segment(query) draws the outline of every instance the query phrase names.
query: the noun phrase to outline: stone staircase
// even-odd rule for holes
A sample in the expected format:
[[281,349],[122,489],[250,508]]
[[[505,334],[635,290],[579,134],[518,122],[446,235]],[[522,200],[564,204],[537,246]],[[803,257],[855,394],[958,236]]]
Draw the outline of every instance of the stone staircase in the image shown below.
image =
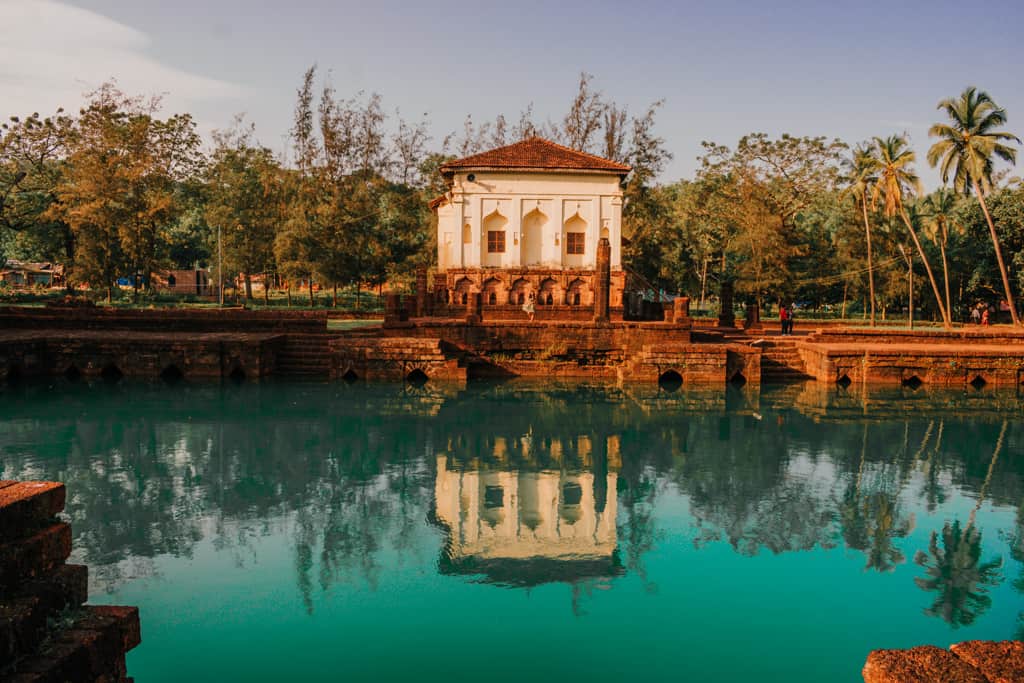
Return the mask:
[[330,375],[331,366],[330,345],[331,336],[324,334],[289,334],[287,338],[283,349],[277,354],[277,362],[274,374],[281,377],[300,379],[327,380]]
[[796,346],[796,340],[789,338],[774,338],[759,345],[762,349],[761,366],[761,376],[762,382],[791,382],[807,380],[812,378],[807,374],[805,365]]

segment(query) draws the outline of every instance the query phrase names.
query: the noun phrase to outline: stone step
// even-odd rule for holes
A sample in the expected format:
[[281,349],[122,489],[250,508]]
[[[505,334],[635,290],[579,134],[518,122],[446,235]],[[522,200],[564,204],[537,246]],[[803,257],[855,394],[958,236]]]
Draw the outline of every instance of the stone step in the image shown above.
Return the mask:
[[34,652],[46,634],[48,619],[66,607],[78,607],[87,601],[88,570],[84,565],[62,565],[50,573],[22,587],[17,596],[6,597],[0,605],[0,661],[11,661]]
[[125,652],[137,646],[141,640],[138,609],[133,607],[99,606],[86,606],[69,627],[58,631],[48,645],[45,653],[36,653],[17,662],[12,667],[13,675],[6,679],[12,683],[41,683],[55,681],[70,683],[126,680]]
[[42,576],[65,561],[70,554],[71,548],[71,528],[67,523],[54,523],[26,538],[0,545],[0,594],[7,592],[3,588]]
[[66,497],[66,490],[63,484],[55,482],[22,482],[0,481],[0,543],[5,541],[23,537],[29,532],[36,529],[64,509]]

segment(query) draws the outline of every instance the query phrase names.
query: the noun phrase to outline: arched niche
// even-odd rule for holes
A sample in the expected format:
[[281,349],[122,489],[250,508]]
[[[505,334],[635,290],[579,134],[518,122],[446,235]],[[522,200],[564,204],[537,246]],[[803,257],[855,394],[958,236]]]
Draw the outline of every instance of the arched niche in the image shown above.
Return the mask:
[[501,305],[506,303],[506,295],[503,283],[499,279],[491,277],[482,284],[483,300],[484,305]]
[[456,282],[452,304],[457,305],[464,306],[468,304],[469,295],[472,291],[473,287],[472,281],[466,277],[462,277]]
[[521,242],[521,265],[526,266],[536,266],[543,264],[543,238],[548,218],[539,208],[535,208],[523,216]]
[[510,298],[509,303],[521,305],[527,301],[529,295],[533,288],[530,282],[522,278],[513,282],[510,292]]
[[540,283],[538,299],[537,303],[540,305],[553,305],[561,303],[561,289],[557,282],[551,278],[547,278]]
[[590,287],[583,279],[577,278],[570,283],[566,291],[566,304],[572,306],[585,306],[592,305]]
[[580,268],[584,266],[586,250],[586,233],[588,226],[587,222],[577,212],[563,224],[563,236],[562,245],[564,266],[572,268]]
[[507,230],[508,218],[496,210],[484,217],[482,224],[482,264],[486,267],[499,267],[503,265],[505,254],[508,248]]

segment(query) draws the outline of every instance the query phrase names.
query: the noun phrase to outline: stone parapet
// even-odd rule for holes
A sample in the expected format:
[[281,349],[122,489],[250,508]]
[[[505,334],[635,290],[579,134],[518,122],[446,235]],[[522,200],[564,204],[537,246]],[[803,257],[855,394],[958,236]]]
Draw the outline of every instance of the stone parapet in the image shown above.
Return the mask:
[[63,510],[66,497],[65,486],[54,482],[24,482],[0,481],[0,679],[20,683],[113,683],[128,680],[124,654],[141,642],[139,615],[135,607],[83,606],[87,599],[87,570],[85,566],[64,564],[71,550],[71,527],[55,517]]
[[276,331],[327,332],[328,311],[250,310],[233,308],[221,309],[122,309],[95,307],[54,307],[38,308],[7,306],[0,308],[0,329],[67,330],[121,330],[167,332],[265,332]]

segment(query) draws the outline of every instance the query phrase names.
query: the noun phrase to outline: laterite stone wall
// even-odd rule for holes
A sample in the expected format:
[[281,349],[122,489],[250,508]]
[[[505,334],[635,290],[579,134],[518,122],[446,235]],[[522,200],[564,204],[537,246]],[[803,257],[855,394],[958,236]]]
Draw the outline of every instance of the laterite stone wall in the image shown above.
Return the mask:
[[142,641],[137,607],[86,606],[88,577],[87,567],[65,563],[71,552],[71,526],[57,517],[65,506],[66,492],[63,484],[52,482],[20,482],[0,480],[0,680],[16,683],[114,683],[132,680],[127,677],[125,654]]

